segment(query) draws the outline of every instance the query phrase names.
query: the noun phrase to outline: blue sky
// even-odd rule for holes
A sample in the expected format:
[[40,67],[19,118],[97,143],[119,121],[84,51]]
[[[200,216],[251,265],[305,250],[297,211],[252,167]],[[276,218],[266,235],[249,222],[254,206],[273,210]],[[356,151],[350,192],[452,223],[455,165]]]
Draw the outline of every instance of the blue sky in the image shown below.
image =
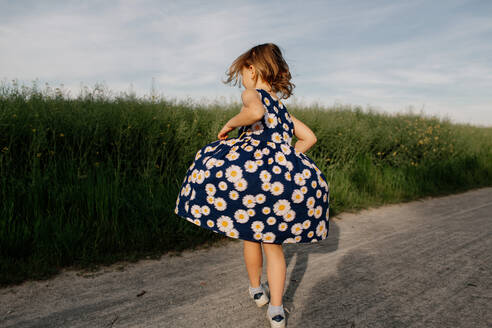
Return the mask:
[[222,84],[226,70],[235,58],[251,47],[266,42],[276,43],[282,50],[296,85],[293,96],[284,102],[288,106],[295,103],[332,106],[337,104],[370,107],[390,113],[404,112],[411,108],[416,113],[450,118],[454,122],[492,126],[492,1],[445,0],[441,1],[211,1],[21,1],[0,0],[0,80],[16,79],[28,85],[35,79],[55,87],[61,84],[74,95],[79,94],[81,85],[93,86],[99,81],[115,92],[133,90],[140,96],[150,93],[153,80],[158,93],[167,98],[184,99],[190,97],[198,102],[220,102],[239,101],[243,87]]

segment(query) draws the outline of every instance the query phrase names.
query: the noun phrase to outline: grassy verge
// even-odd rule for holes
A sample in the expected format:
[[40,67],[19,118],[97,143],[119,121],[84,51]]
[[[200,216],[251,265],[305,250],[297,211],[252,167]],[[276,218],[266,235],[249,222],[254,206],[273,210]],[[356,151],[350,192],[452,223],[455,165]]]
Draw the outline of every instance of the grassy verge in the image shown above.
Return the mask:
[[[0,285],[19,283],[27,279],[48,278],[65,266],[88,267],[123,260],[129,260],[216,243],[226,238],[192,224],[174,215],[175,202],[183,176],[199,148],[216,139],[217,133],[225,122],[239,111],[240,105],[199,105],[162,99],[138,99],[128,96],[111,98],[95,91],[87,92],[75,99],[70,99],[57,90],[20,87],[15,84],[0,86]],[[351,107],[321,108],[315,107],[303,108],[287,105],[290,112],[310,126],[319,140],[307,153],[325,174],[330,186],[330,211],[332,216],[342,211],[415,199],[423,196],[440,195],[492,184],[492,129],[453,123],[432,117],[409,114],[393,116]]]

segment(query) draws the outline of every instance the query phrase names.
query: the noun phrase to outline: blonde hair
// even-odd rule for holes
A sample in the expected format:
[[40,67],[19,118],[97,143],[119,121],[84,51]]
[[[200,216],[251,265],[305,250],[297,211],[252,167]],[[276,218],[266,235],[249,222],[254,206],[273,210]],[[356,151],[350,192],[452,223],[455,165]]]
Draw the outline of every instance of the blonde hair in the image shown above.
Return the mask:
[[291,76],[288,65],[284,59],[281,51],[278,46],[272,43],[265,43],[253,47],[236,58],[231,65],[226,73],[228,77],[223,83],[227,84],[234,80],[233,86],[237,84],[240,78],[240,74],[243,67],[247,68],[252,64],[255,68],[255,83],[260,76],[263,81],[267,82],[272,88],[273,92],[282,94],[279,98],[286,99],[293,94],[292,90],[295,88],[295,84],[291,82]]

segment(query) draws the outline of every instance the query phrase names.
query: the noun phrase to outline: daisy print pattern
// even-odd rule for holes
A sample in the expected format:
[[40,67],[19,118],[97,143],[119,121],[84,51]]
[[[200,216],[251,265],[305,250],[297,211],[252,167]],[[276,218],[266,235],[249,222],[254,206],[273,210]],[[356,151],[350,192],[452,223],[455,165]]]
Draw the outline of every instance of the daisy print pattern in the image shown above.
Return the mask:
[[245,170],[250,173],[254,173],[257,170],[258,166],[256,162],[257,161],[249,160],[245,162]]
[[256,203],[261,204],[265,203],[266,197],[264,194],[260,193],[256,195],[255,198]]
[[282,216],[286,214],[290,209],[290,202],[284,199],[281,199],[274,203],[274,211],[278,216]]
[[269,182],[271,178],[271,173],[267,172],[269,171],[263,170],[260,173],[260,179],[264,182]]
[[247,211],[240,209],[235,212],[234,216],[237,222],[241,223],[245,223],[249,221],[249,215],[247,212]]
[[253,223],[252,221],[251,228],[254,230],[252,231],[258,232],[262,232],[264,228],[264,223],[261,221],[254,221]]
[[229,198],[232,200],[237,200],[239,197],[239,192],[236,190],[231,190],[229,193]]
[[240,127],[237,136],[215,141],[205,145],[195,153],[182,180],[182,184],[176,199],[174,213],[191,223],[231,238],[267,243],[309,243],[321,241],[327,238],[329,229],[329,185],[323,173],[307,155],[296,150],[291,144],[294,129],[294,125],[286,106],[264,89],[256,89],[266,111],[261,119],[249,125]]
[[207,183],[206,187],[206,191],[208,195],[212,195],[213,197],[214,193],[215,195],[216,189],[215,185],[211,183]]
[[264,128],[262,123],[260,122],[262,121],[257,121],[259,122],[255,122],[252,126],[251,129],[255,135],[259,135],[263,132]]
[[239,238],[239,231],[233,228],[233,229],[230,230],[226,232],[226,236],[233,238]]
[[254,157],[257,159],[261,159],[263,155],[263,154],[261,150],[258,149],[254,151]]
[[282,194],[284,190],[284,187],[282,183],[278,181],[277,181],[273,183],[272,182],[270,190],[272,194],[277,196]]
[[267,113],[266,116],[266,126],[269,128],[275,128],[277,125],[277,120],[275,115],[273,114]]
[[273,133],[271,138],[273,142],[278,143],[282,142],[282,136],[277,132],[275,132]]
[[282,173],[282,169],[277,165],[274,165],[272,168],[273,173],[278,174]]
[[227,188],[227,183],[224,181],[220,181],[218,185],[219,189],[223,191],[225,191]]
[[243,198],[243,205],[249,208],[251,208],[255,207],[256,203],[256,199],[254,195],[252,195],[248,194],[250,195],[245,195]]
[[304,195],[301,191],[300,189],[295,189],[292,194],[292,201],[295,203],[301,203],[304,199]]
[[232,229],[233,227],[233,223],[232,219],[227,216],[223,215],[224,216],[219,217],[217,221],[217,225],[220,231],[225,232],[226,232]]
[[276,237],[274,233],[272,232],[268,232],[264,234],[263,235],[262,240],[263,238],[263,242],[268,243],[273,243],[275,241],[275,237]]
[[209,215],[210,213],[210,207],[206,205],[202,205],[204,206],[201,206],[201,211],[202,215]]
[[228,181],[233,183],[239,181],[242,177],[242,172],[241,168],[237,165],[232,165],[226,169],[226,176]]
[[280,164],[281,165],[286,165],[287,163],[287,159],[286,161],[285,154],[281,152],[276,151],[278,152],[275,153],[275,159],[276,163]]
[[239,191],[245,191],[248,185],[247,181],[244,179],[242,178],[240,179],[234,183],[235,188]]
[[227,208],[227,204],[224,199],[220,197],[216,197],[214,200],[214,204],[216,209],[219,211],[223,211]]
[[283,216],[284,221],[289,222],[293,221],[295,218],[295,213],[296,215],[295,211],[291,210],[288,210]]

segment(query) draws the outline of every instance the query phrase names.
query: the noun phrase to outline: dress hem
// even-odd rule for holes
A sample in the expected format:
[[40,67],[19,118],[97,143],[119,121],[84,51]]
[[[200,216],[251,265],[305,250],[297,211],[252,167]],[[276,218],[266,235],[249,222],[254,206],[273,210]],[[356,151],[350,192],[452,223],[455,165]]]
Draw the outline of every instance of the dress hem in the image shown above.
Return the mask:
[[[266,242],[262,240],[257,240],[253,238],[242,238],[240,237],[236,238],[226,235],[226,233],[220,230],[216,230],[212,228],[205,224],[206,225],[198,225],[193,222],[192,222],[187,219],[194,220],[191,217],[178,213],[175,212],[176,215],[184,219],[188,222],[202,228],[205,228],[212,231],[216,233],[218,233],[232,239],[239,240],[244,240],[268,244],[275,244],[279,245],[286,244],[312,244],[317,243],[326,239],[328,238],[320,239],[316,239],[314,238],[311,240],[316,240],[315,242],[311,241],[291,242],[284,242],[284,241],[280,243],[273,242],[273,243]],[[327,236],[328,237],[328,233]]]

